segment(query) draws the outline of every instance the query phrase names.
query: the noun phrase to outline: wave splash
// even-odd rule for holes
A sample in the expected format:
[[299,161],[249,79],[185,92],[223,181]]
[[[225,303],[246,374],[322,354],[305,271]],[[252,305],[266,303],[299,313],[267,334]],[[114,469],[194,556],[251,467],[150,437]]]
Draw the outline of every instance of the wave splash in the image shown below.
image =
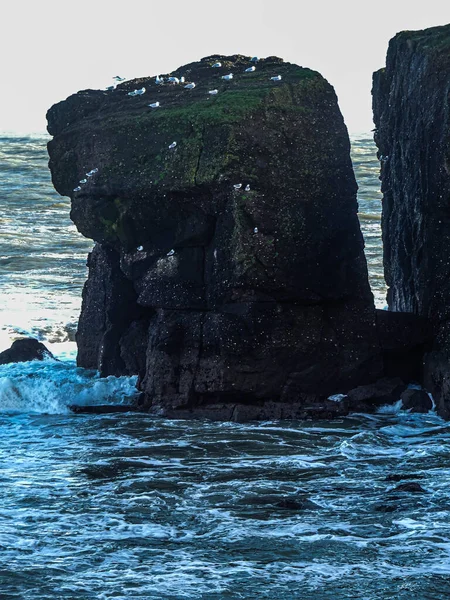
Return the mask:
[[72,364],[60,361],[48,360],[17,363],[0,366],[0,413],[8,412],[54,414],[63,414],[69,412],[68,405],[90,405],[128,403],[136,396],[136,377],[112,377],[100,378],[97,372],[76,367]]

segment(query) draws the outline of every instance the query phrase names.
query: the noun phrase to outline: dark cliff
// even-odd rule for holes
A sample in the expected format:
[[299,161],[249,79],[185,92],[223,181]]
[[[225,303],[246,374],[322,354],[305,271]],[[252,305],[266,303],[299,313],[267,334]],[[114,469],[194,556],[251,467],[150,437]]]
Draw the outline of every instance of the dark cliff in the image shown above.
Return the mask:
[[375,138],[379,151],[383,197],[383,234],[385,277],[389,287],[388,302],[391,310],[411,312],[430,318],[437,333],[433,351],[427,355],[425,366],[425,381],[438,403],[438,410],[446,417],[450,417],[450,330],[449,326],[450,310],[450,119],[449,115],[450,71],[450,25],[420,31],[400,33],[390,41],[385,68],[375,73],[373,83],[373,104],[376,129]]
[[[196,408],[197,413],[229,419],[237,405],[253,405],[252,416],[294,416],[302,406],[381,376],[382,362],[376,333],[375,316],[357,214],[356,185],[349,154],[349,140],[333,89],[319,73],[273,58],[257,62],[255,72],[244,72],[252,64],[246,56],[213,56],[177,69],[171,75],[187,82],[157,84],[153,77],[120,84],[115,91],[81,91],[48,111],[49,132],[55,137],[48,145],[53,182],[59,193],[72,197],[71,217],[81,232],[98,243],[89,260],[89,278],[84,291],[78,337],[80,366],[99,368],[103,374],[138,373],[143,405],[158,413],[181,416]],[[269,400],[278,403],[276,412],[263,412]],[[143,95],[129,96],[129,91],[145,88]],[[221,77],[232,71],[235,77],[228,82]],[[184,87],[190,81],[196,84],[192,90]],[[222,67],[211,67],[218,60]]]

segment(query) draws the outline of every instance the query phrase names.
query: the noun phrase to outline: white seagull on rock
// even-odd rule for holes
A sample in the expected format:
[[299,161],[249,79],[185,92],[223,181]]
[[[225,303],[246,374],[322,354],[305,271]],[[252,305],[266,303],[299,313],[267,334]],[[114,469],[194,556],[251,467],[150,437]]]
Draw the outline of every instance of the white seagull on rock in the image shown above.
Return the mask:
[[111,91],[116,89],[115,86],[116,85],[114,85],[106,87],[107,92],[108,91]]
[[152,108],[156,108],[160,107],[160,102],[158,101],[153,103],[152,103],[148,105],[148,106]]
[[172,149],[176,147],[177,146],[177,142],[175,141],[173,142],[169,145],[169,149]]
[[118,76],[113,77],[114,80],[118,82],[121,82],[125,80],[125,78]]
[[173,256],[175,254],[175,250],[173,249],[171,249],[167,254],[167,256]]
[[219,94],[218,93],[218,91],[219,90],[216,89],[208,91],[208,94],[213,95]]
[[282,79],[281,75],[279,75],[269,78],[273,81],[280,81]]
[[184,86],[185,89],[192,89],[196,87],[196,84],[192,82],[193,83],[190,83]]
[[159,84],[163,83],[164,79],[162,78],[158,75],[157,75],[155,79],[155,83],[158,84]]
[[171,77],[168,78],[168,81],[172,83],[178,84],[179,83],[179,79],[176,77],[171,76]]
[[229,80],[233,79],[233,75],[231,72],[230,74],[222,76],[221,78],[228,81]]
[[252,66],[250,67],[246,69],[245,68],[245,72],[253,72],[257,69],[256,68],[255,66]]
[[251,58],[250,61],[251,62],[257,62],[259,60],[258,57],[255,56]]
[[216,62],[216,63],[212,65],[212,68],[219,68],[223,65],[220,62]]
[[137,247],[137,251],[143,251],[143,249],[144,249],[142,245],[141,245]]
[[238,190],[242,187],[242,183],[237,183],[239,184],[235,184],[233,185],[234,189]]
[[83,179],[78,182],[81,184],[85,184],[87,183],[87,179]]
[[81,191],[81,187],[79,186],[78,186],[72,190],[75,192]]
[[181,77],[180,78],[180,83],[184,83],[185,81],[185,77],[183,76]]
[[245,191],[247,192],[251,190],[249,189],[251,189],[249,184],[247,184],[246,188],[245,186]]
[[141,95],[145,93],[146,89],[145,87],[142,88],[135,91],[136,95]]
[[258,229],[256,226],[253,231],[256,235],[258,233]]

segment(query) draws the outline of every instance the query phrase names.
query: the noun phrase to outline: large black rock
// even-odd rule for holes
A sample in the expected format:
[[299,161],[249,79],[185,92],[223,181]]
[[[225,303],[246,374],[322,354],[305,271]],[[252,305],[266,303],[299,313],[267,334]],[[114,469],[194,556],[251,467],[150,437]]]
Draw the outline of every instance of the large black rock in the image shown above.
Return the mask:
[[[328,395],[374,381],[383,374],[373,300],[368,281],[363,241],[357,216],[356,185],[349,154],[349,139],[333,89],[319,73],[273,58],[259,61],[254,73],[244,73],[250,59],[242,56],[213,56],[177,69],[171,74],[196,83],[195,90],[168,83],[157,85],[152,78],[123,83],[114,92],[84,91],[51,108],[48,114],[49,132],[55,137],[48,145],[53,182],[59,192],[72,198],[71,216],[80,231],[98,243],[89,260],[89,277],[83,296],[83,307],[77,336],[79,365],[99,368],[103,374],[140,373],[141,405],[166,416],[201,414],[218,418],[232,418],[238,405],[242,418],[265,418],[272,415],[293,417],[316,410]],[[93,169],[98,169],[77,192],[78,181]],[[145,94],[129,97],[129,91],[146,87]],[[326,412],[336,412],[335,405],[322,404]],[[230,82],[220,78],[231,71],[235,76]],[[210,68],[218,60],[223,68]],[[159,101],[159,109],[147,105]],[[280,82],[270,79],[281,74]]]
[[449,101],[450,77],[450,25],[415,32],[407,31],[399,34],[390,41],[385,68],[374,74],[373,97],[374,118],[376,126],[375,140],[379,149],[383,198],[383,216],[382,221],[384,252],[385,276],[389,287],[388,302],[391,310],[411,312],[426,317],[432,322],[436,335],[432,351],[426,357],[424,373],[425,383],[436,399],[438,411],[445,416],[450,416],[450,359],[450,219],[450,124]]
[[48,350],[44,344],[33,338],[25,338],[14,341],[10,348],[0,353],[0,365],[11,363],[22,362],[37,360],[41,361],[48,358],[54,359],[52,353]]

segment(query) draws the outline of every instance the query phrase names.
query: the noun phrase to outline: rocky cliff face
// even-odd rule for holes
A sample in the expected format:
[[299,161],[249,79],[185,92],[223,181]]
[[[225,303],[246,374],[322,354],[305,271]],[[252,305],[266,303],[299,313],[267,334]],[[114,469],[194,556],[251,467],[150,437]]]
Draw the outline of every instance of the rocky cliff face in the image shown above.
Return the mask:
[[[171,75],[186,82],[156,84],[154,77],[126,82],[113,91],[83,91],[52,107],[48,113],[48,130],[55,138],[48,144],[53,182],[59,193],[72,197],[72,218],[80,232],[98,242],[89,260],[89,278],[84,291],[78,337],[80,366],[99,368],[104,374],[138,373],[143,405],[168,416],[184,415],[195,409],[197,413],[229,419],[238,405],[253,405],[253,415],[264,417],[264,404],[271,400],[286,409],[276,414],[293,416],[293,409],[381,376],[382,364],[376,333],[375,316],[357,214],[356,185],[349,155],[349,140],[333,89],[319,73],[273,58],[259,61],[254,72],[245,72],[253,63],[243,56],[213,56],[177,69]],[[144,88],[144,94],[129,96],[129,92]],[[188,82],[196,83],[193,89],[184,88]],[[231,81],[222,77],[232,71]]]
[[383,197],[383,232],[385,275],[389,288],[388,301],[391,310],[412,312],[430,318],[436,327],[437,337],[433,352],[427,356],[425,377],[427,384],[436,397],[441,414],[450,417],[450,369],[449,365],[450,347],[450,127],[450,25],[421,31],[400,33],[390,41],[385,68],[374,74],[373,103],[376,132],[375,136],[382,167],[381,174]]

